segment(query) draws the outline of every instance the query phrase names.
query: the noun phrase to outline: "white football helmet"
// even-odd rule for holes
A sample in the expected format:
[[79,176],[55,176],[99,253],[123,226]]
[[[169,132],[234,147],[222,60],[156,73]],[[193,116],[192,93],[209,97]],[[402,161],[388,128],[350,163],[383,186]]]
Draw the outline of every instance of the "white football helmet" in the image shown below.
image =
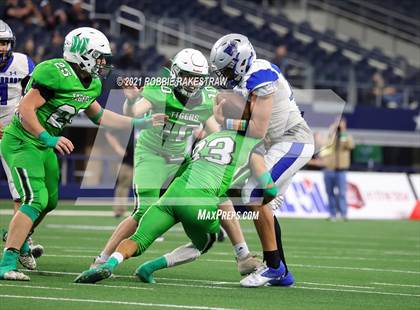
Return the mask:
[[111,60],[112,55],[109,41],[101,31],[88,27],[80,27],[69,32],[65,37],[63,57],[67,61],[78,64],[81,69],[89,73],[93,76],[96,76],[106,78],[111,70],[112,69]]
[[229,34],[222,37],[213,45],[210,56],[211,69],[217,76],[226,78],[230,82],[234,82],[238,83],[247,72],[255,59],[256,59],[256,54],[252,45],[246,36],[239,34]]
[[209,66],[206,58],[200,51],[190,48],[186,48],[177,53],[172,62],[171,71],[171,77],[175,82],[175,86],[180,93],[185,96],[190,97],[196,94],[204,85],[204,78],[208,76],[209,72]]
[[9,25],[2,20],[0,20],[0,41],[6,41],[8,45],[8,46],[5,52],[0,53],[0,65],[1,65],[7,62],[10,57],[12,56],[13,50],[15,43],[15,37]]

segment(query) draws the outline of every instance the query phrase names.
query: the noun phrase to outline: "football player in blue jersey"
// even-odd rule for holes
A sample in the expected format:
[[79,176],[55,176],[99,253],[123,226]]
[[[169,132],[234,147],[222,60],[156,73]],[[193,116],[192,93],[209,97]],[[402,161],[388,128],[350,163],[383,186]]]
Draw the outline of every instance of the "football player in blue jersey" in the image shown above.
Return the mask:
[[[253,211],[259,211],[259,218],[254,222],[263,248],[265,264],[259,265],[254,272],[240,281],[241,285],[245,287],[254,287],[266,285],[289,286],[295,282],[292,274],[287,267],[282,244],[280,226],[270,207],[281,205],[283,196],[295,173],[301,169],[312,157],[314,150],[313,135],[296,104],[291,87],[277,66],[265,60],[256,58],[255,50],[247,37],[239,34],[229,34],[219,39],[213,46],[210,57],[211,68],[216,75],[228,81],[225,86],[250,102],[251,116],[249,120],[237,119],[226,119],[223,115],[223,104],[230,104],[227,100],[215,106],[214,113],[216,120],[226,128],[236,130],[247,130],[247,135],[266,139],[266,149],[260,151],[263,156],[260,163],[253,164],[251,170],[269,170],[265,174],[255,173],[259,178],[252,177],[243,185],[241,194],[243,202]],[[190,254],[188,247],[184,246],[164,255],[172,262],[171,266],[189,262],[197,258]],[[170,266],[166,264],[157,264],[164,259],[161,257],[144,263],[138,270],[142,279],[149,279],[154,271]],[[240,248],[247,248],[238,223],[232,221],[231,225],[223,226],[228,228],[228,234],[234,246]],[[229,212],[233,212],[233,204],[228,200],[218,207]],[[266,196],[263,188],[270,188],[270,197]]]
[[[0,20],[0,144],[4,127],[8,125],[22,96],[34,68],[34,63],[31,58],[27,55],[13,51],[16,39],[10,27],[4,21]],[[40,245],[33,245],[30,237],[22,247],[19,258],[20,263],[26,268],[32,270],[36,269],[36,258],[42,255],[44,248]],[[6,173],[10,192],[14,202],[14,208],[15,212],[20,206],[20,200],[19,195],[14,185],[10,170],[7,164],[3,158],[0,151],[0,156],[3,167]],[[6,240],[7,232],[3,230],[3,240]]]

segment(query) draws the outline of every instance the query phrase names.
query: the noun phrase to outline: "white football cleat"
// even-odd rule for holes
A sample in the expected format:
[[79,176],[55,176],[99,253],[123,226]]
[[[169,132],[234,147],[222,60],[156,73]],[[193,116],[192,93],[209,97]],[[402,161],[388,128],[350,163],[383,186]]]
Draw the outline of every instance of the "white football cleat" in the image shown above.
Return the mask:
[[285,266],[281,261],[279,267],[276,269],[269,267],[264,264],[259,267],[259,268],[249,275],[240,281],[240,285],[244,287],[257,287],[264,286],[268,283],[273,280],[279,280],[284,276],[285,272]]
[[30,279],[30,277],[21,272],[15,270],[11,270],[11,271],[6,272],[3,274],[2,275],[2,279],[4,280],[23,281],[29,281]]
[[19,255],[18,259],[22,266],[30,270],[34,270],[37,268],[37,264],[35,259],[31,253],[25,253]]

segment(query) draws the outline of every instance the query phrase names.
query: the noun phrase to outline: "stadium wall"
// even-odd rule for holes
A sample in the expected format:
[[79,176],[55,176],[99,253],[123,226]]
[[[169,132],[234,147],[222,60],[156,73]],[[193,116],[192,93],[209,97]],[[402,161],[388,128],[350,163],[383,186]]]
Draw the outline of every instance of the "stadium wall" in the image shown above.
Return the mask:
[[[419,186],[420,175],[416,176],[416,186],[412,186],[408,175],[404,173],[357,172],[347,172],[347,187],[348,215],[349,219],[420,219],[415,208],[419,208],[419,201],[413,189]],[[277,215],[283,217],[308,218],[327,218],[329,214],[328,211],[328,206],[323,177],[323,173],[319,171],[301,171],[295,175],[294,179],[285,196],[285,203],[281,210],[276,210]]]

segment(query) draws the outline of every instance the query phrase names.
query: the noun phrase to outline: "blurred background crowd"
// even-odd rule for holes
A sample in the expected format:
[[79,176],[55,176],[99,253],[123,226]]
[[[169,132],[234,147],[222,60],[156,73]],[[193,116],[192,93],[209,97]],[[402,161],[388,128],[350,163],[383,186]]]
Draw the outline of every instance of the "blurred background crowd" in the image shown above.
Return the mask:
[[[194,45],[202,49],[212,44],[213,33],[240,32],[250,37],[262,57],[269,58],[279,66],[295,87],[332,89],[346,100],[358,104],[395,108],[418,109],[420,93],[420,78],[419,21],[415,19],[419,4],[414,0],[407,0],[396,6],[401,10],[395,18],[394,1],[373,2],[366,6],[357,1],[316,1],[312,0],[292,1],[248,1],[180,0],[176,1],[126,0],[117,1],[43,0],[4,0],[0,6],[0,17],[9,24],[16,33],[18,50],[31,55],[35,62],[61,56],[63,37],[70,29],[81,26],[91,26],[102,30],[111,38],[114,54],[115,69],[144,73],[156,72],[173,54],[176,49],[164,48],[168,46]],[[361,27],[370,27],[369,21],[375,21],[375,32],[364,34],[366,40],[359,40],[357,36],[358,28],[347,36],[332,27],[330,17],[324,18],[326,26],[318,20],[330,11],[336,13],[336,24],[341,12],[347,12],[348,20],[359,15],[358,24],[363,20],[366,24]],[[391,41],[392,49],[387,46],[378,47],[377,41],[387,34]],[[380,21],[388,23],[388,27],[381,27]],[[205,44],[199,41],[210,41]],[[389,22],[393,26],[390,31]],[[359,4],[351,6],[352,2]]]

